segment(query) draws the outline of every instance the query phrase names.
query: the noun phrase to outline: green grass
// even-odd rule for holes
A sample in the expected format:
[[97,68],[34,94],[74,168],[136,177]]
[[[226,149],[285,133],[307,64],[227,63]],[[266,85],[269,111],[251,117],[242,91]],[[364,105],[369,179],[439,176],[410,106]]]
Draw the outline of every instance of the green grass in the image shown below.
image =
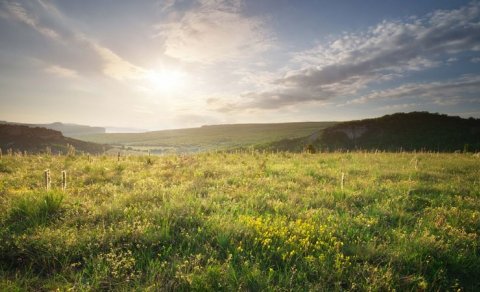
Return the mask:
[[[0,291],[46,290],[151,290],[222,290],[226,291],[291,290],[333,291],[338,290],[382,291],[387,290],[455,290],[478,291],[480,270],[479,240],[480,230],[480,177],[479,158],[469,154],[357,153],[279,154],[239,153],[203,153],[197,154],[122,158],[120,162],[114,157],[60,157],[54,156],[2,157],[0,176]],[[53,190],[43,191],[43,171],[50,168]],[[61,170],[66,170],[69,179],[67,192],[61,192]],[[341,187],[342,172],[345,178],[343,191]]]
[[246,124],[224,125],[205,126],[197,128],[158,131],[142,133],[127,133],[101,134],[76,137],[80,139],[91,142],[121,145],[135,149],[145,151],[149,149],[156,152],[195,152],[208,150],[219,149],[269,143],[275,141],[285,139],[291,139],[308,136],[335,124],[334,122],[304,122],[300,123],[258,124]]

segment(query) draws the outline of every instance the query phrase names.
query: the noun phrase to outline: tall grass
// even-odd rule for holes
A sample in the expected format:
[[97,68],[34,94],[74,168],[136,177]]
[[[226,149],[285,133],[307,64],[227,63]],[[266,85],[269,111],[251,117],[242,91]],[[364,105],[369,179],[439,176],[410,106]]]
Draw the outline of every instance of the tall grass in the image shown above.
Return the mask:
[[[225,290],[363,290],[480,290],[477,277],[480,273],[479,241],[480,227],[480,171],[477,157],[465,154],[390,153],[319,153],[315,154],[269,153],[219,153],[121,158],[119,162],[116,157],[48,156],[2,157],[2,168],[10,170],[0,172],[0,290]],[[43,189],[43,169],[51,170],[52,188],[48,192]],[[69,172],[68,188],[62,192],[62,170]]]

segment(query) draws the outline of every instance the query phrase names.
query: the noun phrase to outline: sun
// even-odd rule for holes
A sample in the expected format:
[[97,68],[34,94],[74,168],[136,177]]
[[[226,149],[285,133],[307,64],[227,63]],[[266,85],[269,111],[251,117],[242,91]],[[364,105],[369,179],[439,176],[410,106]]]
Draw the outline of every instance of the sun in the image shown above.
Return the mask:
[[154,71],[152,70],[147,73],[146,79],[152,89],[156,91],[168,93],[172,93],[182,89],[186,86],[186,75],[184,72],[177,70],[162,70]]

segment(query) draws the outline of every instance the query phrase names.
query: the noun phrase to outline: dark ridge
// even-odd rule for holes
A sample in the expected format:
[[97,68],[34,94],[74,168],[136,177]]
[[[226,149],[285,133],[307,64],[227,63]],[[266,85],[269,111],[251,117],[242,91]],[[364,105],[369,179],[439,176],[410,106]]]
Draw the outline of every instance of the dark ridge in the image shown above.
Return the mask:
[[34,153],[45,152],[48,146],[51,149],[52,153],[68,153],[68,145],[72,145],[77,151],[94,154],[102,152],[112,147],[104,145],[82,141],[66,137],[59,131],[49,129],[40,127],[31,127],[23,125],[0,124],[0,146],[4,152],[5,151],[11,148],[14,152],[21,151],[26,151],[30,153]]
[[106,132],[106,129],[103,127],[95,127],[84,125],[73,124],[57,122],[46,124],[36,124],[16,123],[12,122],[0,121],[0,124],[15,125],[21,125],[31,127],[40,127],[60,131],[64,136],[69,137],[74,137],[78,136],[85,135],[101,134]]
[[370,150],[375,149],[390,151],[397,151],[401,150],[412,151],[417,150],[450,152],[459,150],[464,151],[480,151],[480,119],[471,118],[467,119],[456,116],[450,116],[436,113],[420,112],[412,112],[410,113],[398,113],[377,118],[346,122],[340,123],[324,130],[320,138],[316,143],[318,146],[336,149],[366,149]]

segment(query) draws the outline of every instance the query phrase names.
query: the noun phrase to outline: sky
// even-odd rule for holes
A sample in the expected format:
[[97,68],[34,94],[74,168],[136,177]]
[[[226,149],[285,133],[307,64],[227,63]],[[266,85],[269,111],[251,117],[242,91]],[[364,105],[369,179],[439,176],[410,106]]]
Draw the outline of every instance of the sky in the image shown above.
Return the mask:
[[397,112],[425,111],[480,118],[480,2],[441,0],[395,1],[391,0],[337,1],[309,0],[145,0],[138,1],[114,0],[0,0],[0,120],[30,123],[60,122],[113,127],[138,128],[152,130],[201,126],[207,124],[291,122],[300,121],[338,121],[376,117]]

